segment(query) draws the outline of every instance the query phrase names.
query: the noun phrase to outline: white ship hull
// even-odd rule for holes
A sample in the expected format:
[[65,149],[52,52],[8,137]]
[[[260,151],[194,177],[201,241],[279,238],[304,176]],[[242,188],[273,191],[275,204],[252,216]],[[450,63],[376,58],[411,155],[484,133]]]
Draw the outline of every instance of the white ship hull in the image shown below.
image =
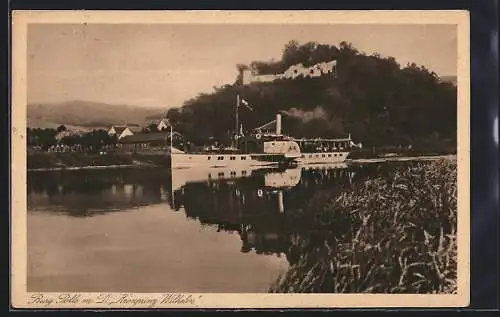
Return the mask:
[[[174,153],[171,156],[171,165],[172,169],[192,168],[221,168],[234,167],[238,168],[245,167],[261,167],[278,165],[283,158],[283,155],[255,154],[200,154]],[[299,157],[295,158],[295,162],[300,165],[315,164],[330,164],[343,163],[347,158],[349,152],[318,152],[316,153],[302,153]]]
[[341,152],[337,151],[338,152],[324,152],[306,153],[302,153],[300,157],[297,160],[298,164],[322,164],[341,163],[345,162],[350,152],[345,151]]
[[292,187],[297,185],[300,180],[302,168],[295,168],[276,171],[271,168],[256,167],[233,167],[211,168],[196,168],[176,169],[172,170],[172,190],[178,190],[188,183],[199,182],[239,179],[249,177],[257,170],[263,170],[267,171],[264,178],[264,186],[270,188]]
[[171,156],[171,165],[172,169],[193,168],[216,168],[239,167],[257,167],[274,166],[279,164],[280,160],[284,158],[284,155],[256,154],[199,154],[177,153],[173,153]]
[[240,168],[234,167],[223,167],[219,168],[201,167],[192,167],[194,168],[172,169],[172,190],[179,190],[183,186],[191,182],[204,182],[210,180],[217,180],[250,177],[254,171],[259,169],[262,167],[244,167]]

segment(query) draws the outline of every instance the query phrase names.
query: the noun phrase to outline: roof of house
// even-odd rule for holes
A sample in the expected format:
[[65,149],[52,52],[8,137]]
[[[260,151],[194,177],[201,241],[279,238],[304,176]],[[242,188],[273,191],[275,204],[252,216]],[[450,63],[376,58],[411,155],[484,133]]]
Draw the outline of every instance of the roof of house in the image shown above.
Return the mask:
[[123,126],[115,126],[111,127],[113,128],[116,134],[120,135],[127,127]]
[[[123,137],[119,142],[122,143],[142,143],[146,142],[168,140],[170,136],[170,132],[141,132],[143,133],[139,133],[132,135]],[[176,132],[175,132],[172,134],[175,136],[183,136]]]
[[128,128],[131,131],[135,133],[138,132],[139,132],[143,129],[139,126],[114,126],[112,127],[118,135],[122,134],[124,130]]
[[168,126],[169,124],[169,120],[166,118],[161,118],[163,119],[158,119],[149,121],[147,125],[149,126],[149,125],[153,124],[158,126],[159,125],[163,123],[164,124]]

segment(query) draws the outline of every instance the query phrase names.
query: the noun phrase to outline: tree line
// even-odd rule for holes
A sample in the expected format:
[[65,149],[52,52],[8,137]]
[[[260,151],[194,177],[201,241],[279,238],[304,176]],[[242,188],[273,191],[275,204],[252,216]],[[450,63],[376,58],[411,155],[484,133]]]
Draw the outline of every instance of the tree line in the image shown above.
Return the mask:
[[[212,138],[229,143],[235,128],[235,103],[238,94],[251,104],[253,111],[240,107],[240,119],[246,131],[273,120],[277,112],[283,113],[283,129],[286,134],[296,137],[344,137],[350,133],[353,139],[367,146],[422,145],[456,145],[457,91],[453,84],[441,81],[438,75],[425,67],[413,63],[402,67],[394,58],[360,52],[349,43],[343,42],[338,46],[309,42],[302,45],[295,41],[290,41],[283,49],[281,61],[255,61],[248,65],[260,74],[277,74],[298,63],[308,67],[320,62],[337,60],[335,74],[314,78],[281,79],[268,83],[254,83],[243,86],[239,77],[231,84],[216,88],[213,93],[200,94],[184,103],[181,107],[169,109],[166,115],[176,130],[193,142],[203,143]],[[249,66],[237,65],[238,70]]]
[[71,147],[74,146],[78,146],[85,150],[98,150],[107,146],[116,144],[117,140],[116,136],[110,136],[106,130],[100,129],[90,131],[85,133],[77,134],[73,133],[65,135],[58,140],[57,135],[62,132],[67,131],[66,126],[62,125],[56,129],[50,128],[27,128],[27,145],[33,147],[39,148],[41,150],[46,151],[51,147],[59,144]]

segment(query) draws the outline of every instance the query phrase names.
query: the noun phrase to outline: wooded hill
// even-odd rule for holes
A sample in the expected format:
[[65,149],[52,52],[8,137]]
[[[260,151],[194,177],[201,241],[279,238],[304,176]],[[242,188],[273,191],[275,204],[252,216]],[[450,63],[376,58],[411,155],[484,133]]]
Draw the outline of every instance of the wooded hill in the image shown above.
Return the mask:
[[[376,54],[370,55],[360,52],[349,43],[343,42],[338,46],[328,45],[311,42],[301,45],[295,41],[290,41],[283,50],[281,60],[269,62],[256,61],[248,65],[260,74],[277,74],[298,63],[310,66],[320,62],[337,60],[335,74],[314,78],[281,79],[268,83],[254,83],[243,86],[239,77],[233,84],[219,87],[212,94],[201,94],[186,102],[179,108],[171,108],[166,116],[174,125],[175,129],[194,142],[205,142],[211,137],[228,142],[235,127],[235,107],[237,93],[252,105],[253,112],[243,106],[240,110],[240,119],[246,129],[250,130],[274,119],[276,113],[283,110],[283,129],[286,134],[297,137],[342,137],[350,133],[355,142],[363,142],[364,146],[437,145],[446,144],[450,146],[456,144],[457,110],[457,93],[455,84],[441,80],[437,74],[423,66],[412,64],[401,67],[393,57],[382,57]],[[237,65],[238,70],[248,66]]]

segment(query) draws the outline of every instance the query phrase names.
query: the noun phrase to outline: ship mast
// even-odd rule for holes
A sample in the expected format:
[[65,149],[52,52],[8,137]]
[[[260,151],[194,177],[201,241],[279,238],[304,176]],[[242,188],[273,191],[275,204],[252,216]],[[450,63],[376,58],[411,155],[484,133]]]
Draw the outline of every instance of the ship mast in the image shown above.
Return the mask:
[[170,153],[172,153],[173,143],[173,127],[171,123],[170,125]]
[[175,200],[174,185],[173,166],[173,126],[171,122],[170,125],[170,161],[171,189],[171,194],[172,208],[175,209]]
[[235,112],[235,134],[238,135],[239,127],[239,113],[240,101],[240,97],[238,93],[237,95],[236,107]]
[[234,136],[232,139],[232,141],[233,147],[237,147],[237,140],[239,137],[239,114],[240,102],[240,98],[239,94],[237,94],[235,112],[235,127]]

